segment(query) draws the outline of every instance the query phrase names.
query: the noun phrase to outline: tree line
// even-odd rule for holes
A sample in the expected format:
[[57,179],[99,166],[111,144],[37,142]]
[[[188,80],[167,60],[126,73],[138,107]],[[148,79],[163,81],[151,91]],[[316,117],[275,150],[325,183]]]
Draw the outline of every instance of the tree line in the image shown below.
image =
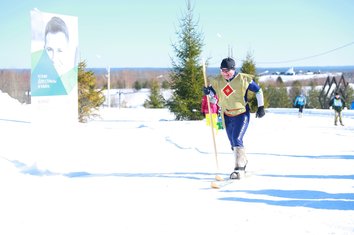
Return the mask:
[[[193,111],[199,109],[203,94],[202,92],[203,82],[201,62],[202,46],[204,45],[202,32],[198,28],[198,23],[194,20],[193,13],[193,8],[190,1],[186,1],[187,9],[180,21],[180,28],[176,33],[178,36],[177,42],[172,45],[175,52],[175,57],[171,59],[173,68],[171,76],[171,86],[174,91],[172,98],[167,104],[169,108],[176,116],[178,120],[198,120],[205,117],[198,112]],[[297,95],[303,94],[307,96],[307,108],[321,108],[320,97],[321,81],[315,80],[306,81],[306,85],[304,81],[294,81],[289,84],[284,83],[280,77],[274,82],[267,82],[259,83],[256,71],[256,65],[250,51],[243,61],[240,72],[249,74],[254,76],[254,79],[262,88],[264,96],[265,108],[269,107],[280,108],[291,108]],[[249,100],[251,112],[254,112],[257,108],[256,98],[254,94],[249,94],[248,100]],[[354,97],[352,88],[348,86],[346,101],[348,106]]]
[[[193,9],[190,1],[186,1],[187,9],[179,21],[180,27],[176,33],[178,37],[177,42],[172,44],[175,54],[171,59],[172,68],[159,70],[143,69],[138,70],[130,69],[126,69],[115,71],[110,71],[110,89],[133,88],[137,90],[144,88],[151,88],[151,93],[149,97],[143,105],[148,108],[162,108],[167,107],[176,116],[177,120],[200,120],[205,117],[199,111],[202,103],[204,81],[203,80],[203,67],[201,63],[201,59],[202,49],[204,45],[202,32],[198,28],[198,23],[194,20]],[[295,97],[300,94],[306,94],[307,98],[307,108],[320,108],[319,99],[321,80],[295,81],[284,83],[280,77],[275,81],[259,82],[256,72],[256,65],[251,53],[248,53],[242,64],[240,72],[247,73],[253,75],[256,82],[260,84],[262,88],[265,100],[265,107],[284,108],[292,107]],[[102,90],[107,89],[107,77],[108,71],[95,73],[91,70],[86,68],[86,62],[82,61],[79,65],[79,109],[80,121],[86,121],[104,101]],[[0,90],[7,93],[12,97],[17,99],[22,103],[30,103],[30,70],[0,70]],[[168,101],[164,100],[161,94],[160,88],[173,90],[172,96]],[[251,112],[256,111],[256,99],[253,93],[248,98],[250,104]],[[347,106],[353,98],[353,89],[349,88],[347,99]],[[205,63],[208,67],[208,58]]]

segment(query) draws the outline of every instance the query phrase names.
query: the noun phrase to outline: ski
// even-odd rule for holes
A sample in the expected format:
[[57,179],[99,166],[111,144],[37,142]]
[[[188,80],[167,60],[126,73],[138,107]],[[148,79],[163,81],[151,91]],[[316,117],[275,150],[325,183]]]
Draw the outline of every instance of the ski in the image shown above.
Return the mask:
[[211,182],[211,188],[216,189],[220,189],[237,181],[239,181],[245,178],[250,177],[250,174],[248,174],[249,172],[234,172],[231,174],[232,178],[228,177],[229,178],[223,178],[220,176],[216,176],[214,181]]
[[211,182],[211,188],[215,189],[219,189],[224,187],[234,182],[235,181],[237,180],[235,179],[226,179],[222,181],[220,181],[216,180]]

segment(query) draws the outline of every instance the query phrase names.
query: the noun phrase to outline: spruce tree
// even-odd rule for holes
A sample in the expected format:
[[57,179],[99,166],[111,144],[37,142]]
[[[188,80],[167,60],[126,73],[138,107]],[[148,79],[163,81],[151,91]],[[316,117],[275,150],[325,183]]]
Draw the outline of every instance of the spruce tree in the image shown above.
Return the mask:
[[295,100],[297,96],[302,94],[302,85],[300,81],[298,80],[296,80],[292,82],[291,87],[289,91],[289,95],[291,100],[294,101],[295,101]]
[[345,90],[346,94],[345,101],[347,109],[348,107],[349,109],[354,98],[354,89],[350,86],[348,86],[350,85],[346,86]]
[[142,83],[138,80],[136,81],[135,81],[133,85],[134,89],[138,91],[142,89]]
[[91,117],[96,115],[95,113],[98,109],[103,103],[105,99],[103,94],[101,90],[96,90],[96,80],[93,71],[85,71],[86,67],[86,61],[80,61],[78,69],[78,99],[79,99],[78,103],[79,122],[85,122]]
[[241,73],[244,73],[252,75],[256,77],[256,66],[252,55],[251,52],[248,52],[246,56],[246,58],[243,62],[241,67],[240,70]]
[[203,94],[202,89],[204,85],[202,70],[201,60],[200,56],[202,51],[202,36],[201,32],[197,31],[197,24],[193,17],[193,9],[189,0],[187,3],[187,10],[180,21],[180,30],[176,32],[178,39],[178,43],[172,45],[176,55],[175,59],[172,58],[171,85],[173,92],[172,96],[167,105],[168,105],[170,111],[175,114],[177,120],[201,120],[203,117],[200,112],[201,102]]
[[321,105],[319,100],[320,92],[321,94],[320,90],[316,89],[315,85],[311,85],[311,88],[308,93],[307,107],[313,109],[321,109]]
[[[256,71],[256,66],[252,55],[249,51],[246,56],[246,59],[244,60],[240,69],[240,72],[243,73],[249,74],[254,76],[254,80],[257,84],[258,82],[258,77]],[[254,93],[252,92],[248,92],[247,97],[249,103],[250,109],[250,111],[253,112],[257,111],[258,106],[256,97]],[[264,106],[267,107],[268,105],[268,101],[266,98],[268,97],[264,97]]]
[[160,91],[160,86],[158,80],[155,79],[151,81],[150,89],[151,93],[150,94],[149,99],[145,100],[144,105],[145,108],[164,108],[165,106],[165,100]]
[[288,96],[286,87],[285,87],[284,83],[280,82],[282,83],[278,83],[275,85],[269,84],[264,90],[264,97],[268,99],[266,100],[269,100],[269,107],[274,108],[290,108],[291,106],[291,101]]

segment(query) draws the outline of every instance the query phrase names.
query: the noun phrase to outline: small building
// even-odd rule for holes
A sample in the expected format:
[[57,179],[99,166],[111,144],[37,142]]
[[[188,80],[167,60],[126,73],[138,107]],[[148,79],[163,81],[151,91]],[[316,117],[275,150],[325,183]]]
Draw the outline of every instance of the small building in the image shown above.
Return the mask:
[[285,73],[285,75],[295,75],[295,72],[293,67],[291,68],[289,68]]

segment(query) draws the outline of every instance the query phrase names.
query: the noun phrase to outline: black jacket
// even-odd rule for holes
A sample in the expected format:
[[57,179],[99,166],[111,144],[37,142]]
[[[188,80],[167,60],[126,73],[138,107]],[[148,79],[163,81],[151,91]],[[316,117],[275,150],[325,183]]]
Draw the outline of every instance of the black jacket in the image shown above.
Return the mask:
[[335,110],[339,112],[342,111],[345,106],[345,102],[341,97],[335,98],[337,97],[334,97],[330,100],[329,105],[329,106],[333,108]]

